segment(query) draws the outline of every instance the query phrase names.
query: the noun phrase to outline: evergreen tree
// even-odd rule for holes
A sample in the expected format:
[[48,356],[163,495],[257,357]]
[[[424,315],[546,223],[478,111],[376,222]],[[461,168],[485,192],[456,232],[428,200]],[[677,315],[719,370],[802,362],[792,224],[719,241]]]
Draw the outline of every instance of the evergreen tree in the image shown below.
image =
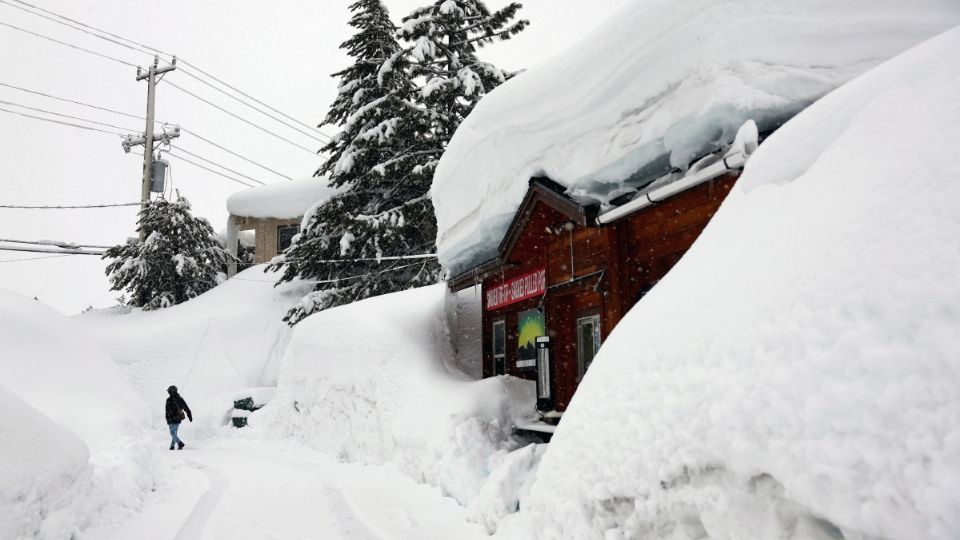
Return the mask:
[[111,290],[126,291],[129,295],[126,304],[150,310],[168,307],[191,299],[216,286],[223,278],[223,269],[232,256],[222,248],[208,220],[192,216],[190,202],[178,194],[178,201],[172,202],[162,199],[151,202],[139,212],[138,229],[146,231],[145,241],[136,240],[107,249],[103,259],[112,259],[105,270],[111,284]]
[[393,260],[388,258],[435,251],[436,223],[428,193],[434,167],[442,150],[433,137],[429,112],[416,102],[417,88],[409,78],[407,61],[395,37],[396,28],[381,0],[358,0],[349,6],[353,14],[350,23],[358,32],[340,46],[355,60],[353,65],[333,75],[340,79],[339,92],[322,125],[339,125],[342,131],[320,150],[329,156],[315,175],[328,175],[330,183],[342,190],[335,198],[308,211],[304,229],[278,263],[271,265],[267,270],[283,269],[280,283],[298,277],[319,281],[314,292],[288,313],[284,320],[293,324],[315,311],[380,294],[438,281],[439,266],[435,259]]
[[[354,65],[332,76],[340,78],[339,93],[321,125],[339,125],[342,131],[320,150],[329,156],[316,175],[329,175],[330,183],[343,191],[329,201],[310,210],[304,220],[305,228],[282,258],[267,270],[283,269],[279,283],[299,277],[317,281],[315,289],[287,314],[284,320],[292,325],[316,311],[377,295],[437,282],[441,270],[435,257],[408,259],[399,257],[436,253],[436,222],[429,191],[434,170],[445,147],[462,120],[485,93],[508,78],[508,74],[476,58],[475,49],[496,39],[507,39],[524,28],[528,21],[510,22],[521,5],[513,4],[492,14],[480,0],[444,0],[414,12],[398,32],[381,0],[356,0],[350,7],[355,35],[341,45],[354,60]],[[408,47],[401,47],[397,35],[412,42]]]
[[462,121],[485,94],[513,75],[489,63],[481,61],[477,56],[477,49],[498,40],[508,40],[528,26],[530,22],[524,19],[513,21],[522,5],[514,2],[495,12],[491,12],[482,0],[436,0],[432,4],[415,10],[405,18],[399,35],[413,44],[407,49],[414,59],[411,65],[412,75],[426,80],[421,92],[422,102],[435,113],[435,134],[443,144],[450,140]]

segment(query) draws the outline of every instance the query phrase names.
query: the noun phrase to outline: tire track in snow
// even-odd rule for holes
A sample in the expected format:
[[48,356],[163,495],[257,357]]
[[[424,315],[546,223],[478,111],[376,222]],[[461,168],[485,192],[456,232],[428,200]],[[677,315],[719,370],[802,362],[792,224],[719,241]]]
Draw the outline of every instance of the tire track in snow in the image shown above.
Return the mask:
[[366,522],[358,510],[349,502],[341,487],[325,486],[324,489],[327,506],[336,517],[343,537],[353,540],[384,540],[384,537],[374,531]]
[[210,469],[200,462],[191,460],[190,464],[205,474],[211,486],[197,502],[193,510],[176,535],[175,540],[202,540],[205,529],[210,518],[215,512],[230,482],[222,473]]

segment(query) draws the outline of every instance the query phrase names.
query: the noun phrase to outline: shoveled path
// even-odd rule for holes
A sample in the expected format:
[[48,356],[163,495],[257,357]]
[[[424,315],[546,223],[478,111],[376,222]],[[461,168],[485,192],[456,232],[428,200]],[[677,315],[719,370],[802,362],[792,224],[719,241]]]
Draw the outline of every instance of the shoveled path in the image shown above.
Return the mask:
[[137,538],[147,540],[253,540],[346,539],[369,540],[406,539],[488,539],[483,527],[465,521],[463,508],[434,488],[417,483],[388,466],[369,466],[339,463],[324,454],[307,449],[253,441],[227,440],[190,444],[185,451],[164,453],[165,465],[177,479],[173,487],[152,497],[143,512],[120,527],[86,532],[82,537],[109,540]]

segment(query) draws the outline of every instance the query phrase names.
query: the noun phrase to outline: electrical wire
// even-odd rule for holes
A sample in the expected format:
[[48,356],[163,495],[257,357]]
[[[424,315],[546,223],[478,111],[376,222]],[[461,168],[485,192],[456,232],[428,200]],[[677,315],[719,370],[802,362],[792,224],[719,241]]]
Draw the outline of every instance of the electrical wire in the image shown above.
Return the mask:
[[245,178],[260,185],[267,185],[264,182],[229,168],[207,158],[201,156],[175,145],[170,145],[171,148],[183,153],[212,165],[223,169],[238,176]]
[[97,128],[51,119],[33,115],[32,114],[0,108],[0,112],[4,112],[17,115],[28,118],[72,127],[92,131],[123,137],[125,133],[113,132],[104,130]]
[[[148,51],[140,49],[136,49],[127,44],[89,31],[80,26],[59,20],[53,17],[32,11],[21,6],[16,5],[6,0],[0,0],[1,3],[30,14],[53,22],[88,34],[111,43],[125,47],[129,49],[148,54],[154,54]],[[22,2],[17,2],[38,10],[46,12],[44,9]],[[69,20],[78,24],[82,24],[62,16],[56,16]]]
[[217,143],[198,134],[194,131],[181,127],[181,131],[192,135],[198,139],[234,156],[288,180],[292,180],[293,178],[257,162],[229,149]]
[[246,102],[226,91],[206,81],[186,70],[180,68],[179,71],[185,75],[194,79],[199,82],[248,107],[276,121],[277,122],[319,142],[325,143],[330,141],[330,137],[320,133],[327,140],[321,139],[306,131],[281,119],[276,117],[269,113],[257,107]]
[[80,255],[94,255],[101,256],[105,254],[105,251],[73,250],[67,252],[63,250],[56,250],[30,247],[8,246],[0,246],[0,251],[13,251],[22,252],[45,253],[57,254]]
[[16,259],[0,260],[0,263],[9,263],[30,261],[37,260],[55,258],[65,257],[75,255],[71,253],[64,253],[66,254],[48,255],[49,256],[32,257]]
[[62,242],[42,240],[38,241],[8,239],[0,238],[0,242],[8,242],[20,244],[26,244],[46,246],[53,246],[65,249],[88,248],[97,248],[108,249],[113,246],[80,244],[69,242]]
[[131,67],[138,67],[137,65],[117,58],[112,56],[101,53],[76,45],[72,44],[41,34],[13,25],[0,21],[0,25],[29,34],[56,43],[78,50],[106,59]]
[[95,105],[90,104],[66,98],[64,98],[25,88],[2,82],[0,82],[0,86],[1,86],[28,93],[60,101],[79,105],[90,108],[124,116],[140,120],[144,120],[144,117]]
[[19,107],[29,110],[34,111],[69,119],[80,121],[111,128],[128,131],[135,131],[124,127],[75,116],[59,113],[44,109],[33,107],[17,103],[3,100],[0,100],[0,104]]
[[[1,2],[35,15],[72,28],[117,45],[139,52],[149,54],[156,54],[173,57],[170,53],[161,50],[65,16],[21,0],[12,0],[17,3],[48,14],[73,24],[69,24],[25,9],[11,4],[6,0],[0,0]],[[331,137],[313,126],[308,125],[258,99],[195,65],[181,58],[179,62],[184,65],[189,66],[204,76],[306,129],[329,139]],[[259,109],[231,95],[230,97],[291,128],[296,129],[282,121]],[[227,93],[190,73],[184,73],[221,92]]]
[[83,205],[62,205],[64,206],[48,205],[33,206],[29,205],[0,205],[0,209],[82,209],[103,208],[140,206],[141,202],[133,202],[129,203],[107,204]]
[[[144,117],[76,100],[61,97],[34,90],[29,89],[6,83],[0,81],[0,86],[60,101],[78,105],[139,120],[145,120]],[[187,128],[181,127],[182,131],[190,134],[200,140],[249,163],[281,177],[285,179],[292,180],[293,178],[271,168],[263,164],[242,155],[209,139],[202,136],[196,132]],[[165,125],[168,122],[155,121],[155,124]]]
[[229,180],[251,188],[256,187],[241,180],[234,178],[215,170],[187,159],[172,152],[167,151],[165,154],[207,171],[220,176]]
[[306,151],[313,155],[317,155],[315,151],[303,146],[261,126],[242,117],[204,98],[168,80],[167,84],[172,87],[226,114],[274,137]]

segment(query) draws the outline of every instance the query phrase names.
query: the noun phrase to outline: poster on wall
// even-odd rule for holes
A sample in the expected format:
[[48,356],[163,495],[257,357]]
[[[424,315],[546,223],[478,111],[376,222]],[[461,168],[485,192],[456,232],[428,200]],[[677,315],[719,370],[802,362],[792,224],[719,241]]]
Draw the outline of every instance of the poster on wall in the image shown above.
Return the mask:
[[542,336],[546,335],[545,327],[544,314],[536,308],[518,313],[518,349],[516,365],[517,369],[531,370],[536,368],[536,338]]

